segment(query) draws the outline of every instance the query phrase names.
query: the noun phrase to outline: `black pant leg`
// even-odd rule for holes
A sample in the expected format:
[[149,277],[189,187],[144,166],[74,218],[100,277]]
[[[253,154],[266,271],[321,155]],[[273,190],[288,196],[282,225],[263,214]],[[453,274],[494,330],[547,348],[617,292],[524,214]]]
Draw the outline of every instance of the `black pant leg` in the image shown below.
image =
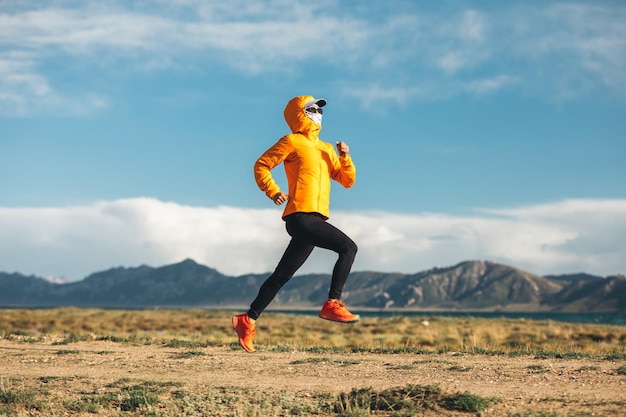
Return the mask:
[[276,268],[272,274],[267,278],[260,288],[257,296],[251,305],[248,314],[251,318],[256,320],[275,297],[278,292],[293,276],[306,260],[309,256],[314,248],[314,246],[302,241],[292,238]]

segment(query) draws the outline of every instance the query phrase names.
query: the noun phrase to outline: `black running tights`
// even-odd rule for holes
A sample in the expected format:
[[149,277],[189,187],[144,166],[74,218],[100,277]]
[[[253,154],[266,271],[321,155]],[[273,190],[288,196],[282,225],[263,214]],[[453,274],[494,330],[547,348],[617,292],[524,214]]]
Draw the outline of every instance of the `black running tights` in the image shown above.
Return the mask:
[[331,250],[339,254],[333,270],[329,295],[329,299],[340,299],[342,291],[349,274],[357,252],[357,245],[346,235],[341,231],[327,222],[322,216],[316,213],[304,213],[298,212],[285,217],[287,231],[292,238],[275,270],[260,287],[257,297],[252,303],[248,312],[249,317],[256,320],[271,302],[282,287],[289,281],[310,255],[315,246]]

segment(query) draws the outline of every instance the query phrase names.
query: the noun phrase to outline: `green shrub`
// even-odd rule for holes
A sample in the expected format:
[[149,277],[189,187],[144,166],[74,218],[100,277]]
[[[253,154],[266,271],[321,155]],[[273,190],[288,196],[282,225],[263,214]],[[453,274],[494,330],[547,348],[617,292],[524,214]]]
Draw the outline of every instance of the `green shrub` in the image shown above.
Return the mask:
[[496,401],[492,399],[478,396],[467,392],[452,395],[445,398],[444,403],[444,407],[450,410],[469,412],[480,412]]
[[132,387],[134,388],[129,389],[126,395],[122,400],[119,408],[123,411],[133,411],[145,405],[150,405],[154,404],[158,402],[158,398],[145,390]]

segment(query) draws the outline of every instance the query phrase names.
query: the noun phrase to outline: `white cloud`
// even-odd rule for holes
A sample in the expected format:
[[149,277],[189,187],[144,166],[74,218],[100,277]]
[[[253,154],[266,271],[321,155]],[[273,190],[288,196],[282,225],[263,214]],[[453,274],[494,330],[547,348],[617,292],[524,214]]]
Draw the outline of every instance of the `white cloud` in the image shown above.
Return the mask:
[[397,105],[404,106],[415,98],[429,94],[428,90],[417,88],[386,87],[378,84],[372,84],[359,86],[351,85],[346,85],[341,88],[341,93],[346,96],[354,98],[361,108],[367,109],[373,111],[383,109],[391,105]]
[[626,96],[626,27],[623,23],[626,19],[626,8],[622,2],[607,2],[602,4],[551,3],[539,8],[524,6],[513,8],[500,22],[501,27],[506,30],[501,30],[502,46],[510,49],[502,52],[528,72],[534,82],[534,88],[540,88],[566,99],[580,95],[590,90],[595,90],[600,86],[615,94]]
[[275,1],[266,3],[264,7],[248,7],[243,3],[230,2],[219,7],[194,4],[189,15],[168,15],[169,8],[156,7],[151,10],[134,11],[120,7],[100,8],[88,3],[82,9],[52,8],[0,15],[0,42],[19,50],[29,49],[45,57],[57,50],[70,56],[89,55],[102,60],[102,53],[124,59],[136,59],[141,66],[147,57],[182,57],[189,59],[200,51],[213,52],[221,59],[245,72],[256,72],[262,68],[272,71],[305,59],[340,56],[339,51],[349,49],[364,40],[363,24],[355,20],[339,19],[326,15],[309,18],[319,5],[293,5]]
[[340,90],[343,95],[354,98],[362,108],[372,111],[379,111],[390,106],[405,106],[413,100],[417,99],[432,100],[444,100],[462,91],[479,96],[495,93],[503,89],[514,85],[520,82],[518,78],[506,75],[499,75],[489,78],[478,78],[468,82],[449,82],[446,86],[429,84],[408,87],[384,86],[377,83],[366,85],[344,85]]
[[445,72],[449,74],[453,74],[459,70],[466,66],[466,59],[463,53],[459,51],[449,51],[438,60],[438,66]]
[[27,115],[35,111],[44,114],[50,112],[64,116],[80,116],[89,114],[107,107],[108,105],[107,99],[97,94],[85,92],[70,98],[55,90],[46,77],[38,72],[36,68],[35,57],[30,53],[15,52],[4,54],[0,53],[0,114],[15,116]]
[[[354,81],[355,86],[344,86],[346,91],[365,92],[372,90],[397,98],[386,102],[402,106],[408,97],[412,100],[436,100],[445,99],[461,93],[490,94],[513,86],[525,94],[532,94],[553,101],[569,100],[591,92],[599,91],[626,98],[626,24],[626,6],[613,2],[598,5],[557,3],[503,7],[493,10],[456,12],[445,14],[426,13],[415,20],[412,27],[403,26],[405,49],[400,49],[405,56],[402,62],[389,62],[389,67],[403,65],[405,72],[387,70],[391,75],[386,78],[384,72],[368,87],[367,82]],[[386,37],[393,39],[396,34],[385,33]]]
[[[230,207],[193,207],[146,198],[97,202],[84,206],[49,208],[0,208],[0,271],[80,279],[91,273],[117,266],[164,265],[190,258],[230,275],[270,272],[279,259],[289,239],[280,216],[280,209],[259,210]],[[626,200],[567,200],[554,203],[497,210],[482,210],[471,216],[457,216],[426,213],[402,214],[383,212],[334,212],[331,221],[354,239],[360,247],[354,269],[413,273],[436,266],[448,266],[464,260],[481,259],[493,260],[541,274],[554,273],[585,272],[604,275],[626,272],[626,240]],[[318,248],[299,273],[331,271],[335,254]]]
[[[0,114],[15,116],[55,108],[65,113],[86,112],[108,106],[107,100],[92,92],[79,94],[58,91],[47,68],[50,62],[62,66],[72,62],[96,72],[129,73],[136,71],[147,72],[177,69],[185,71],[215,65],[230,67],[247,74],[287,72],[304,61],[318,59],[328,62],[345,62],[353,59],[354,51],[363,51],[361,46],[366,43],[365,23],[357,20],[339,19],[329,14],[319,14],[314,19],[310,16],[324,6],[323,2],[295,4],[283,1],[271,1],[260,4],[245,2],[227,2],[222,4],[201,2],[180,2],[172,4],[146,3],[131,9],[123,4],[86,2],[79,7],[62,3],[24,10],[17,6],[12,13],[0,13],[0,59],[5,68],[0,72]],[[27,55],[29,60],[15,57]]]
[[[521,91],[567,99],[601,88],[626,97],[626,8],[617,2],[596,5],[559,3],[494,7],[485,7],[481,10],[450,8],[417,11],[411,7],[356,9],[331,1],[293,3],[285,0],[259,2],[232,1],[228,2],[166,1],[139,2],[131,8],[123,2],[53,2],[38,6],[22,3],[0,13],[0,58],[12,65],[25,65],[23,61],[7,61],[7,55],[29,54],[25,73],[9,72],[11,80],[0,84],[0,113],[16,104],[26,112],[41,101],[45,108],[67,108],[70,101],[78,101],[69,108],[95,110],[106,106],[106,100],[91,92],[76,95],[60,92],[45,68],[50,60],[81,60],[81,65],[97,72],[160,71],[176,68],[186,71],[215,65],[233,68],[244,74],[272,74],[296,71],[311,61],[339,71],[339,84],[353,82],[355,87],[345,86],[346,91],[388,90],[388,103],[402,105],[405,100],[433,100],[467,92],[482,94],[515,84]],[[496,82],[503,73],[516,82]]]
[[485,19],[482,13],[474,10],[469,10],[463,13],[462,23],[460,26],[459,32],[464,38],[469,39],[476,41],[483,41],[485,37]]
[[463,84],[466,91],[474,93],[478,95],[482,95],[494,92],[499,90],[506,86],[512,85],[520,81],[514,77],[504,75],[500,75],[495,77],[486,79],[479,79]]

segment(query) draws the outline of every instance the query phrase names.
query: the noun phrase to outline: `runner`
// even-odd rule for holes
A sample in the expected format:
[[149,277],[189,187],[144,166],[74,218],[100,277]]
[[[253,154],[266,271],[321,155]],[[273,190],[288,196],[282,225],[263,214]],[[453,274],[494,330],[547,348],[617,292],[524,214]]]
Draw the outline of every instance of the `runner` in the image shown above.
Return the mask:
[[[258,294],[247,313],[234,316],[232,321],[242,348],[248,352],[254,352],[254,341],[256,337],[256,321],[278,292],[304,263],[315,247],[332,250],[339,255],[334,266],[328,299],[318,315],[323,319],[345,323],[354,323],[360,320],[359,316],[348,311],[341,299],[342,291],[349,274],[357,252],[357,245],[340,230],[328,223],[331,179],[348,188],[355,184],[356,170],[351,158],[348,145],[342,141],[336,142],[336,151],[332,145],[319,139],[318,135],[322,124],[323,108],[326,104],[326,99],[316,99],[311,96],[298,96],[290,100],[284,111],[284,117],[292,132],[284,136],[257,160],[254,167],[255,179],[260,189],[278,205],[286,204],[282,217],[291,240],[275,270],[260,287]],[[283,192],[273,179],[270,170],[283,162],[288,184],[288,193]]]

